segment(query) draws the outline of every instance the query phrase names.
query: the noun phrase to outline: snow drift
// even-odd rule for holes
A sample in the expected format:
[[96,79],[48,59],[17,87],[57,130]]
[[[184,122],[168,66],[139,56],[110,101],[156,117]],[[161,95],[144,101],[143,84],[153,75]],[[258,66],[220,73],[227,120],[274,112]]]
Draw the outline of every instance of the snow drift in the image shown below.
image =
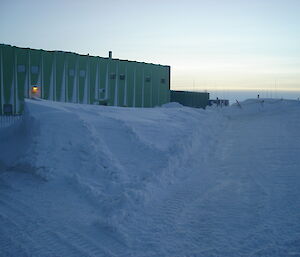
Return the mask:
[[242,103],[242,108],[235,106],[223,109],[213,108],[206,110],[187,108],[175,103],[168,104],[160,108],[145,109],[69,104],[53,102],[27,100],[24,120],[8,128],[2,128],[0,134],[0,247],[0,256],[242,256],[276,256],[300,254],[299,241],[300,225],[299,206],[299,167],[300,142],[299,101],[266,100],[249,100]]

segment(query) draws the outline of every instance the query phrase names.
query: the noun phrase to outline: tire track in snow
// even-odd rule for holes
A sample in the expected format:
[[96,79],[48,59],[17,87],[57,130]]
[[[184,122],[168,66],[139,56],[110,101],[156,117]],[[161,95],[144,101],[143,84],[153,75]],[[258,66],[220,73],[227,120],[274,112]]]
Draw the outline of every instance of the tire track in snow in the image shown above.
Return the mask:
[[[169,186],[166,190],[168,193],[160,199],[151,203],[151,206],[142,211],[139,215],[134,217],[135,220],[131,227],[135,226],[134,230],[137,235],[137,246],[134,250],[136,255],[147,256],[181,256],[189,252],[193,252],[193,248],[198,249],[198,248],[192,246],[201,240],[199,233],[195,235],[189,231],[186,227],[187,210],[193,206],[195,201],[204,201],[209,194],[209,192],[214,190],[214,178],[213,174],[209,177],[199,175],[196,179],[193,177]],[[151,249],[149,252],[145,251],[141,251],[141,249]],[[193,224],[194,220],[190,220],[188,224]],[[204,231],[210,229],[206,227],[201,229]],[[183,252],[182,245],[186,245]],[[210,250],[205,250],[206,255]],[[152,250],[158,248],[157,252]]]
[[[65,256],[75,257],[78,256],[112,256],[109,249],[104,249],[102,245],[95,243],[93,239],[85,236],[82,231],[77,231],[68,226],[62,226],[51,220],[43,218],[38,214],[33,212],[33,210],[22,202],[6,194],[1,194],[0,205],[0,223],[5,229],[0,237],[6,239],[1,242],[0,248],[5,250],[0,250],[1,254],[5,252],[17,256],[47,256],[51,257],[56,256],[60,257]],[[15,249],[21,249],[17,253]]]
[[[191,170],[198,170],[199,174],[192,172],[191,177],[185,181],[172,185],[164,190],[170,192],[158,200],[149,203],[148,209],[141,211],[128,226],[136,226],[134,233],[137,239],[137,245],[134,250],[136,255],[143,256],[239,256],[300,256],[300,249],[299,241],[287,233],[297,235],[300,230],[300,215],[293,215],[296,213],[294,205],[299,206],[294,200],[300,198],[295,194],[300,190],[295,187],[298,175],[293,167],[300,166],[293,155],[286,155],[283,145],[296,149],[299,153],[299,148],[292,146],[297,144],[297,140],[285,143],[277,139],[288,132],[284,126],[279,126],[284,120],[268,119],[268,114],[259,113],[251,115],[251,119],[242,116],[230,120],[227,128],[219,137],[215,154],[210,156],[207,161],[208,166],[199,162],[189,166]],[[275,153],[281,161],[273,163],[272,157]],[[269,146],[270,152],[266,153],[259,148]],[[283,208],[279,210],[276,204],[280,204]],[[210,178],[200,176],[206,173]],[[193,155],[191,161],[198,158]],[[289,138],[294,134],[288,134]],[[287,165],[291,167],[286,170]]]

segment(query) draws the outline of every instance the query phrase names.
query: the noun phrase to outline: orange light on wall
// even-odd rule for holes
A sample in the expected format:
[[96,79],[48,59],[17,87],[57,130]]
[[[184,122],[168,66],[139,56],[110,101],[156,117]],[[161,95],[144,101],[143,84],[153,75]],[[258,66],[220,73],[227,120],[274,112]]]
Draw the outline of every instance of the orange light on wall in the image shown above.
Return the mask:
[[33,86],[32,89],[32,93],[34,94],[38,93],[39,89],[37,86]]
[[29,93],[30,94],[30,98],[40,98],[41,96],[41,87],[40,89],[39,85],[32,85],[32,86]]

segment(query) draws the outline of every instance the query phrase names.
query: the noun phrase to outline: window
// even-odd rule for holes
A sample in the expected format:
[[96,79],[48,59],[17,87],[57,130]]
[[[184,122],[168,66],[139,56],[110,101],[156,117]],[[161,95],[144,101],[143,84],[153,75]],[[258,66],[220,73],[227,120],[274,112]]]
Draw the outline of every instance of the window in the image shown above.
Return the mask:
[[31,73],[34,74],[38,74],[39,71],[39,67],[37,66],[31,66]]
[[25,72],[25,65],[18,65],[17,67],[17,71],[20,72]]
[[120,76],[120,80],[125,80],[125,74],[120,74],[119,78]]
[[116,78],[116,74],[115,73],[111,73],[110,75],[110,79],[114,79],[113,80]]
[[150,77],[146,77],[145,80],[145,82],[151,82],[151,78]]
[[162,85],[163,84],[165,84],[165,79],[163,77],[161,80]]
[[79,76],[81,77],[85,77],[86,72],[84,71],[86,70],[80,70]]

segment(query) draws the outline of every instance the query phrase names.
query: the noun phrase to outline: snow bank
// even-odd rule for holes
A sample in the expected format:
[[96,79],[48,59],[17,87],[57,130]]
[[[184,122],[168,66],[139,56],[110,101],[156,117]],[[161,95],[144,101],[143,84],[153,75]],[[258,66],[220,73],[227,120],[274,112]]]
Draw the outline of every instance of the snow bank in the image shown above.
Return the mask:
[[[298,201],[297,176],[299,147],[299,101],[263,100],[252,99],[227,108],[215,108],[206,110],[184,107],[175,103],[168,104],[161,108],[131,108],[70,104],[54,102],[26,100],[26,115],[20,124],[0,130],[0,248],[0,256],[215,256],[268,255],[276,248],[280,256],[281,252],[271,242],[281,239],[281,248],[286,250],[288,243],[293,251],[298,251],[297,240],[293,241],[297,231],[291,231],[279,220],[286,220],[289,226],[299,227],[300,221],[296,211],[299,204],[286,206],[292,196]],[[286,216],[273,206],[277,201],[286,211]],[[284,232],[284,237],[279,237],[272,227]]]
[[[184,173],[178,174],[178,166],[186,166],[185,162],[193,152],[198,151],[199,146],[205,148],[214,142],[214,138],[219,128],[209,129],[205,125],[213,119],[222,119],[220,115],[208,115],[202,110],[181,107],[144,109],[140,108],[123,108],[59,103],[55,102],[26,100],[26,114],[23,122],[17,127],[12,128],[2,133],[1,151],[6,153],[1,156],[2,170],[8,170],[24,174],[28,173],[51,184],[55,183],[63,185],[62,195],[69,190],[73,190],[87,201],[91,201],[93,205],[98,206],[101,216],[96,223],[101,226],[117,227],[135,206],[145,203],[159,190],[188,174]],[[59,217],[64,220],[69,217]]]
[[181,108],[184,106],[177,102],[169,102],[171,103],[167,103],[161,106],[164,108]]

